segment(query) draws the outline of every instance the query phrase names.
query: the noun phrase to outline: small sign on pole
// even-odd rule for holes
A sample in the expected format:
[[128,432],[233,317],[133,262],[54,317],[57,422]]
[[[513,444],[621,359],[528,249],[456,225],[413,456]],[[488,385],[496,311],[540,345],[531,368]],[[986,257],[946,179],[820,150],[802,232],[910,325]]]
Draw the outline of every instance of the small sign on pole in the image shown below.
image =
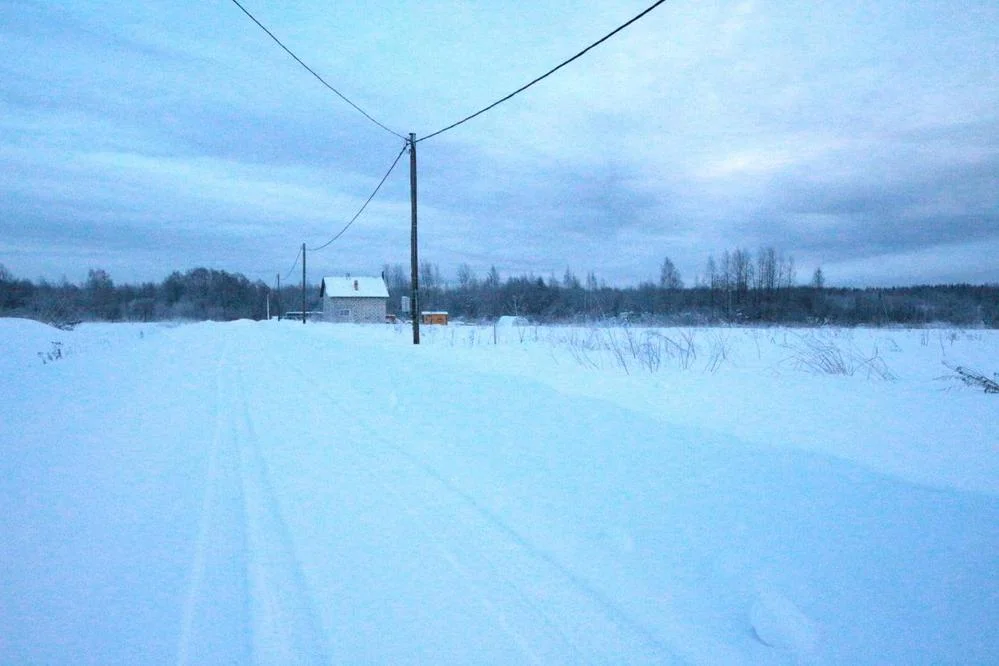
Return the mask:
[[410,297],[406,296],[401,296],[401,311],[406,313],[410,312]]

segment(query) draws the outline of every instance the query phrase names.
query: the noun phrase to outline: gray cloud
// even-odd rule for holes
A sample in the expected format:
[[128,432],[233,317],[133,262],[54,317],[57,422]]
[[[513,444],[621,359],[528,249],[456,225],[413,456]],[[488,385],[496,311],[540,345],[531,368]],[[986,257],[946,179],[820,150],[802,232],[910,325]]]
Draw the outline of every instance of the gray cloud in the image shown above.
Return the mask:
[[[959,277],[964,264],[967,279],[999,281],[999,269],[971,259],[995,246],[999,205],[999,125],[995,113],[999,77],[994,70],[999,17],[991,2],[962,7],[905,3],[798,5],[718,1],[687,7],[667,5],[581,61],[487,115],[419,146],[422,255],[448,271],[466,261],[483,274],[493,263],[505,273],[561,274],[566,265],[624,285],[651,278],[667,253],[691,283],[709,253],[772,244],[808,264],[839,268],[842,281],[902,279],[898,266],[914,266],[904,279],[923,281]],[[287,269],[300,241],[322,243],[355,212],[403,145],[331,96],[231,7],[186,2],[139,7],[80,0],[59,4],[14,0],[0,7],[0,40],[10,55],[0,66],[0,211],[5,239],[0,260],[16,271],[82,274],[96,257],[149,279],[196,262],[231,261],[225,268],[263,275]],[[513,14],[496,4],[404,4],[375,16],[348,3],[332,9],[300,3],[263,10],[265,19],[317,68],[388,122],[431,131],[504,94],[635,7],[541,3]],[[315,258],[316,271],[360,270],[408,260],[408,183],[405,158],[374,204],[342,240]],[[416,10],[427,34],[413,34],[409,10]],[[60,247],[59,262],[42,259],[45,245]]]

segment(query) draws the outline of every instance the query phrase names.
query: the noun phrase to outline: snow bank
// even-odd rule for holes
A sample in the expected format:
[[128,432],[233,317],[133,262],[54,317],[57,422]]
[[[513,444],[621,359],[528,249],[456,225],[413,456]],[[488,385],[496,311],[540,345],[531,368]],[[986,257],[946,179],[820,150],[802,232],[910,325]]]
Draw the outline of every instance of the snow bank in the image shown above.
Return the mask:
[[[996,398],[962,386],[943,362],[977,368],[987,373],[999,370],[999,331],[942,329],[800,329],[764,328],[644,329],[529,326],[495,341],[490,331],[472,328],[428,332],[423,343],[434,348],[440,363],[475,367],[540,381],[562,393],[608,401],[662,422],[666,426],[705,427],[763,448],[793,449],[838,458],[907,482],[999,496],[999,431],[995,416]],[[637,359],[649,338],[658,341],[663,356],[654,372]],[[817,369],[825,364],[842,365],[849,373],[830,373]]]
[[14,318],[0,318],[0,341],[2,345],[3,353],[0,357],[0,372],[9,372],[12,368],[25,366],[29,364],[41,364],[61,357],[65,351],[65,341],[69,339],[71,333],[33,320]]

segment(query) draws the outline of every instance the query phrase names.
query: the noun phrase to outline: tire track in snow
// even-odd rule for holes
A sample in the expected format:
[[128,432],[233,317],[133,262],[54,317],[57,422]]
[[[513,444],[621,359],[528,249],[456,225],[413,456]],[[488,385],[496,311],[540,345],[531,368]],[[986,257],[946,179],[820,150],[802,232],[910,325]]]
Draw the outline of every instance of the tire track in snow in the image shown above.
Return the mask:
[[[559,661],[565,663],[616,663],[624,650],[628,653],[628,663],[679,663],[679,659],[657,637],[633,620],[604,595],[549,554],[533,544],[468,493],[444,477],[440,472],[380,435],[367,424],[357,422],[357,431],[364,436],[362,441],[379,443],[384,451],[398,455],[404,464],[456,499],[446,509],[455,520],[442,522],[426,498],[434,494],[430,488],[423,491],[424,501],[413,504],[413,498],[404,498],[382,479],[380,485],[396,498],[405,511],[422,525],[428,537],[442,544],[455,544],[454,551],[486,565],[483,570],[491,575],[482,577],[480,601],[492,609],[500,605],[489,600],[486,594],[510,598],[489,584],[487,579],[501,580],[515,592],[514,601],[547,626],[549,634],[565,644],[571,654],[561,654]],[[469,543],[468,534],[460,534],[452,526],[467,525],[480,539],[476,547]],[[395,478],[403,478],[408,474],[401,466],[395,465]],[[470,580],[475,567],[461,567],[461,573]],[[383,457],[379,461],[382,469],[390,469],[392,464]],[[515,577],[503,570],[511,567],[518,571]],[[427,518],[419,519],[417,507],[421,507]],[[504,555],[496,558],[490,557],[491,550]],[[562,613],[566,609],[571,609],[571,617]],[[412,481],[404,487],[416,488]],[[376,454],[369,450],[369,455],[375,459]],[[492,549],[484,543],[492,541]]]
[[242,384],[245,379],[238,362],[233,360],[229,338],[223,344],[216,370],[216,421],[212,440],[198,539],[184,612],[177,663],[331,664],[308,589],[279,508],[260,449]]
[[[675,652],[590,583],[530,541],[468,493],[423,460],[386,438],[374,425],[347,410],[340,397],[323,390],[318,391],[341,417],[337,427],[352,435],[346,439],[377,446],[351,449],[361,468],[414,520],[446,561],[529,658],[568,663],[591,662],[616,663],[627,653],[629,663],[683,663]],[[423,485],[420,498],[402,496],[391,482],[408,481],[394,485],[414,489]],[[285,363],[279,367],[285,371],[291,368],[308,384],[308,374],[299,366]],[[563,645],[558,655],[546,654],[539,642],[551,646],[552,642]],[[503,611],[512,604],[523,611],[510,617]],[[379,478],[374,470],[391,471],[392,479]],[[479,544],[470,543],[469,534],[479,536]],[[489,552],[503,553],[502,563]],[[443,510],[454,520],[441,520]],[[466,527],[464,535],[456,529],[460,524]],[[472,562],[480,564],[478,577]],[[442,505],[441,497],[452,498]]]
[[[527,661],[534,664],[550,663],[551,654],[541,646],[532,645],[538,642],[537,637],[530,638],[525,634],[534,633],[515,626],[516,615],[511,619],[504,610],[512,593],[514,603],[525,607],[528,613],[537,617],[574,655],[573,663],[589,663],[580,650],[552,619],[519,588],[483,551],[479,551],[479,562],[474,562],[475,558],[467,547],[462,552],[457,539],[444,536],[439,512],[431,511],[428,501],[414,504],[413,497],[405,497],[383,476],[378,475],[371,464],[373,457],[360,455],[354,450],[352,454],[357,463],[356,467],[406,514],[437,552],[438,556],[455,572],[470,593],[517,647]],[[495,590],[495,581],[502,581],[511,589],[507,592]],[[397,481],[405,475],[404,470],[395,469],[391,481]],[[379,471],[390,471],[390,463],[380,460]],[[488,573],[488,576],[476,576],[476,571]],[[413,488],[412,481],[405,486]],[[455,511],[453,517],[458,517]]]
[[[498,625],[520,652],[524,661],[519,663],[554,663],[544,649],[539,650],[508,620],[501,605],[491,600],[483,589],[483,585],[475,580],[472,569],[430,526],[431,521],[440,517],[437,513],[427,517],[421,516],[412,501],[402,496],[389,481],[399,481],[399,474],[390,469],[385,463],[352,449],[339,448],[345,460],[352,460],[351,468],[368,479],[371,487],[380,489],[382,496],[387,497],[398,506],[398,510],[409,518],[446,566],[456,573],[460,582]],[[303,386],[308,383],[305,373],[296,367],[292,369],[302,381],[288,384]],[[352,426],[347,426],[347,441],[358,441],[357,433]],[[588,663],[579,652],[575,652],[575,658],[565,663]],[[505,580],[499,569],[492,567],[495,580]],[[274,364],[278,372],[287,372],[290,366]],[[537,613],[542,624],[551,625],[551,620]],[[386,474],[392,474],[391,479],[386,479]],[[310,409],[319,409],[315,404]]]
[[219,662],[250,663],[252,651],[247,630],[250,616],[246,557],[247,545],[245,530],[246,519],[239,465],[238,443],[228,415],[230,404],[227,392],[225,372],[229,359],[229,345],[224,341],[215,370],[216,416],[210,451],[196,546],[183,614],[177,661],[179,665]]
[[233,417],[239,419],[240,452],[245,509],[248,552],[248,576],[250,582],[254,659],[257,664],[327,664],[331,662],[313,600],[271,482],[269,473],[253,423],[244,385],[246,377],[237,365],[233,378]]

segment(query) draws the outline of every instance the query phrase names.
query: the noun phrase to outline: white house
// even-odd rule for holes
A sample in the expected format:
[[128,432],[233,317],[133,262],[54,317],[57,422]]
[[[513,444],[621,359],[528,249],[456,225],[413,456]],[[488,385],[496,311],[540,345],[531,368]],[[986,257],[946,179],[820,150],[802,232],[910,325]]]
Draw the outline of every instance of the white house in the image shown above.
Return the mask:
[[389,296],[385,281],[380,277],[357,276],[359,277],[344,276],[346,277],[323,277],[320,293],[324,321],[336,322],[371,322],[384,323],[386,315],[386,304]]

